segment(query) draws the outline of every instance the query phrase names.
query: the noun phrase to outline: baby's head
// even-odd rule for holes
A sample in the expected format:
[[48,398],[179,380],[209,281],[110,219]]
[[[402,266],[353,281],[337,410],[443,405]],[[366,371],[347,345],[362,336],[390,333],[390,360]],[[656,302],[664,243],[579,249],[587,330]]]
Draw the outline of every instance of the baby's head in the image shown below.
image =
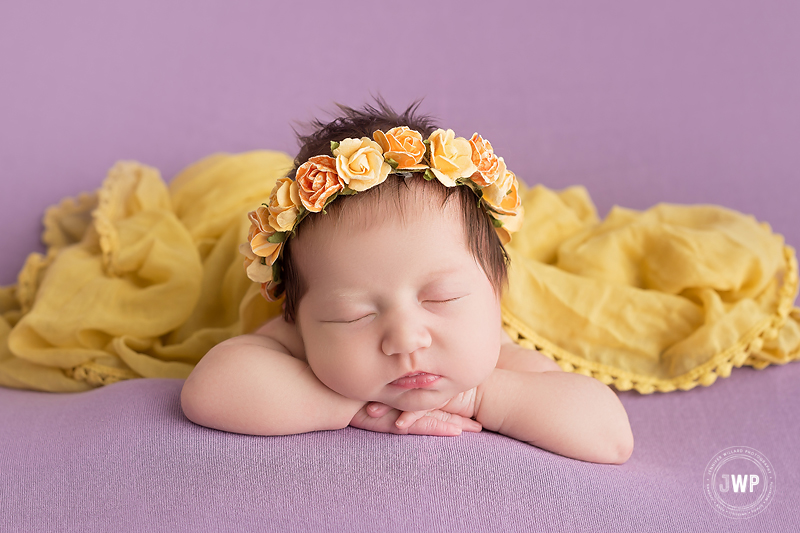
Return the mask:
[[[389,175],[381,183],[350,195],[340,195],[320,212],[309,212],[282,246],[281,280],[285,294],[284,319],[295,324],[303,340],[306,357],[316,376],[328,387],[348,397],[366,401],[379,401],[403,410],[429,409],[483,382],[496,365],[501,343],[500,297],[506,285],[508,259],[492,220],[469,186],[446,186],[437,179],[425,179],[422,171]],[[315,122],[316,132],[300,137],[302,148],[295,162],[295,170],[312,157],[331,154],[331,142],[372,137],[374,132],[405,126],[427,138],[436,128],[428,117],[414,116],[415,104],[399,115],[379,99],[379,108],[352,109],[341,106],[343,116],[327,124]]]

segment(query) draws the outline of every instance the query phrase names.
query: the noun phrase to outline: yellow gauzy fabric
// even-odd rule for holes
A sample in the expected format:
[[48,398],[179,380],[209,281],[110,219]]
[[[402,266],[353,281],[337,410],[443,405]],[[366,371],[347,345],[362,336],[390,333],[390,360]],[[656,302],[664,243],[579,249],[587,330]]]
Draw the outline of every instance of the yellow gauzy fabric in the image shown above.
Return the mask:
[[82,391],[123,379],[142,377],[185,378],[208,349],[227,338],[250,331],[280,312],[280,304],[268,303],[245,275],[238,244],[245,241],[250,223],[246,213],[267,199],[274,183],[292,167],[292,158],[281,152],[256,151],[234,155],[214,154],[183,170],[167,187],[157,170],[133,161],[117,162],[97,192],[63,200],[60,205],[49,208],[44,216],[46,255],[31,253],[18,277],[18,283],[0,290],[0,386],[49,391]]
[[[30,254],[14,285],[0,288],[0,386],[49,391],[81,391],[124,379],[143,377],[185,378],[207,350],[224,339],[251,331],[280,312],[280,303],[268,303],[245,275],[237,244],[245,241],[249,224],[246,213],[267,200],[275,181],[291,168],[292,158],[280,152],[256,151],[239,154],[214,154],[186,168],[167,186],[156,170],[136,162],[118,162],[97,191],[64,200],[44,215],[46,255]],[[520,345],[541,350],[565,369],[594,377],[621,390],[633,389],[645,393],[705,386],[743,364],[759,368],[800,358],[800,311],[791,307],[799,284],[793,250],[766,226],[749,217],[720,207],[659,205],[643,213],[617,208],[601,223],[585,189],[576,186],[560,192],[520,184],[526,220],[507,248],[511,261],[509,290],[502,298],[504,328]]]
[[645,394],[657,391],[689,390],[699,384],[709,386],[719,376],[728,377],[733,366],[748,365],[758,369],[800,358],[800,311],[792,306],[798,290],[797,262],[792,248],[784,245],[783,238],[752,217],[722,207],[706,205],[687,206],[660,204],[644,212],[615,207],[603,222],[598,221],[596,211],[584,187],[573,187],[559,193],[538,185],[522,192],[526,220],[507,248],[511,262],[509,289],[502,301],[505,330],[523,346],[538,349],[555,360],[565,370],[591,376],[620,390],[634,389]]

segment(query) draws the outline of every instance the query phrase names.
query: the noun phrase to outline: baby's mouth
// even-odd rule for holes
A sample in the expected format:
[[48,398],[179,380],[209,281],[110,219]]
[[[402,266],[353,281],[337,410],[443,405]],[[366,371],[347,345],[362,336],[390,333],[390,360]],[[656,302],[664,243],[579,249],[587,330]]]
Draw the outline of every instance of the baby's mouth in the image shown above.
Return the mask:
[[433,385],[441,376],[424,372],[413,372],[415,373],[410,373],[390,383],[390,384],[398,387],[407,389],[424,388]]

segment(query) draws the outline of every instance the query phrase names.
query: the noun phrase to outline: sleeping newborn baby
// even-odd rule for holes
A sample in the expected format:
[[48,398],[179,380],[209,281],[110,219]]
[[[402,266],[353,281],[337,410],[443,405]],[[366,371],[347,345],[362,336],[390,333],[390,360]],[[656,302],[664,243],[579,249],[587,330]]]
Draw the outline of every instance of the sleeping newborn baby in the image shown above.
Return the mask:
[[598,463],[624,463],[633,451],[633,439],[626,412],[613,390],[594,378],[564,371],[548,357],[516,345],[502,329],[500,299],[507,286],[507,258],[503,246],[522,222],[516,179],[478,134],[468,141],[431,125],[429,117],[413,116],[414,105],[400,115],[381,103],[380,109],[355,110],[343,106],[344,116],[301,138],[302,147],[291,176],[278,181],[268,203],[250,214],[252,223],[247,245],[242,245],[249,278],[262,283],[262,294],[271,301],[284,297],[283,313],[252,333],[231,338],[215,346],[200,361],[183,386],[181,401],[184,414],[197,424],[226,431],[258,435],[280,435],[354,427],[380,432],[449,436],[488,429],[565,456]]

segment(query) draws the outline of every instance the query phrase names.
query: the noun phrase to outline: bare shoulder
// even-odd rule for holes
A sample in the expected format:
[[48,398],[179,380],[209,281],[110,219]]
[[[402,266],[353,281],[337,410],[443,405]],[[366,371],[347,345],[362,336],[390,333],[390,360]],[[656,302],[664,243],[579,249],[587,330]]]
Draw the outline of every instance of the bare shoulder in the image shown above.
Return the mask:
[[283,316],[277,316],[267,322],[250,334],[242,335],[228,339],[223,343],[230,344],[252,344],[265,345],[269,347],[275,347],[276,342],[286,353],[295,358],[305,361],[305,353],[303,341],[294,324],[288,323],[284,320]]
[[526,372],[545,372],[550,371],[563,372],[563,369],[554,361],[545,355],[538,351],[524,348],[515,343],[503,329],[500,355],[498,360],[497,367],[503,369]]

